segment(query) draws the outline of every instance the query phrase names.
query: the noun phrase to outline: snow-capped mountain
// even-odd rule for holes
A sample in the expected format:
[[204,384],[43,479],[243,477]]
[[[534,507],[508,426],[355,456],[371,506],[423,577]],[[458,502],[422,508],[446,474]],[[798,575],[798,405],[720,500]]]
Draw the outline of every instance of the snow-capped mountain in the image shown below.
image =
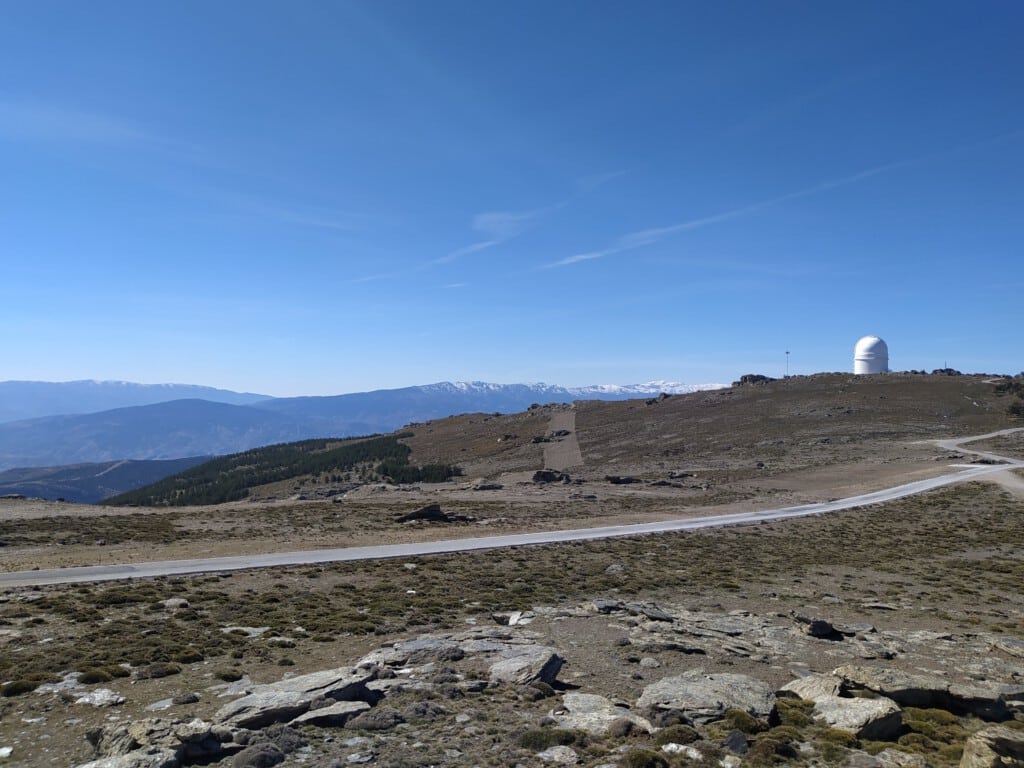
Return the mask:
[[674,381],[659,380],[638,384],[619,385],[611,384],[606,384],[567,388],[569,392],[582,397],[589,396],[599,400],[601,395],[629,397],[641,397],[663,393],[670,394],[686,394],[698,391],[723,388],[728,385],[717,383],[695,384],[688,384]]

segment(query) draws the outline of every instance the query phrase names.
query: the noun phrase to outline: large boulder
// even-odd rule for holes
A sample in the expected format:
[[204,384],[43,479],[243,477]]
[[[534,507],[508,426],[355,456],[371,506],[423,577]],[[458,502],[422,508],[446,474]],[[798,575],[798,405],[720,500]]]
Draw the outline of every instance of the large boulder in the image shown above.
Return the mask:
[[815,699],[814,715],[824,720],[830,727],[850,733],[859,738],[876,741],[885,741],[894,740],[899,737],[902,726],[902,713],[898,705],[890,699],[884,697],[874,698],[848,698],[836,696],[822,696]]
[[703,724],[722,719],[727,711],[734,709],[743,711],[755,717],[767,719],[773,713],[775,706],[775,694],[767,683],[745,675],[728,673],[705,674],[698,668],[679,676],[667,677],[645,688],[637,703],[637,709],[653,716],[664,711],[676,711],[690,723]]
[[523,648],[522,652],[496,662],[490,666],[489,674],[492,681],[525,685],[537,681],[553,684],[565,660],[553,648],[545,646],[529,646]]
[[836,697],[841,694],[843,679],[831,674],[812,674],[792,681],[781,688],[779,693],[788,693],[809,701],[816,701],[821,698],[828,697]]
[[1024,765],[1024,732],[1003,726],[990,726],[972,735],[966,742],[960,763],[960,768],[1005,768]]
[[198,719],[184,721],[156,718],[138,720],[127,723],[114,723],[89,733],[87,737],[99,756],[110,758],[126,756],[139,760],[145,755],[156,756],[165,751],[172,752],[176,759],[192,762],[198,759],[206,759],[222,755],[226,745],[234,741],[234,730]]
[[654,728],[649,721],[626,708],[613,703],[605,697],[593,694],[575,693],[565,693],[563,697],[563,708],[551,713],[551,717],[555,720],[560,728],[583,730],[598,736],[607,734],[609,727],[616,721],[627,720],[631,722],[634,731],[652,732]]
[[834,670],[832,674],[843,679],[843,693],[859,690],[867,690],[889,698],[903,706],[944,709],[960,715],[971,715],[991,721],[1002,721],[1009,717],[1008,707],[998,691],[972,686],[956,684],[936,676],[906,672],[886,667],[844,665]]
[[294,719],[289,723],[293,726],[308,724],[319,726],[342,726],[351,719],[369,710],[370,705],[362,701],[341,701],[334,704],[310,710]]
[[254,687],[249,694],[223,706],[215,716],[218,722],[244,728],[258,729],[274,723],[289,722],[309,710],[314,701],[324,698],[340,701],[370,701],[375,698],[365,685],[376,677],[376,669],[352,669],[347,667],[307,674],[269,684]]
[[234,743],[236,733],[233,729],[197,719],[185,721],[156,718],[138,720],[128,723],[112,723],[89,733],[87,737],[100,758],[78,768],[176,768],[180,765],[211,762],[241,747]]

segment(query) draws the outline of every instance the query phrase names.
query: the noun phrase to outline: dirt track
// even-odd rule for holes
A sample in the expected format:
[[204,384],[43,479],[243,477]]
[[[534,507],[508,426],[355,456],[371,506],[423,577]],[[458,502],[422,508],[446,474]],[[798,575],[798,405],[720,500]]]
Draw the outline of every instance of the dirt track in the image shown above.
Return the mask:
[[[569,408],[562,410],[558,410],[553,413],[549,425],[549,433],[556,436],[552,438],[553,442],[546,444],[544,454],[544,460],[545,468],[562,471],[583,465],[584,461],[576,432],[576,413],[575,408]],[[570,434],[557,436],[563,432]]]

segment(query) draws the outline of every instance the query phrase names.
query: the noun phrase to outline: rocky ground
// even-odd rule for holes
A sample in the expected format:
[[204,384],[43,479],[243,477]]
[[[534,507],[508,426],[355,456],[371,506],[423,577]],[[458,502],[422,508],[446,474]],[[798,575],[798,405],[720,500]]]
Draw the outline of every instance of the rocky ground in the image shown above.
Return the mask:
[[[722,531],[431,558],[12,592],[0,597],[0,633],[7,678],[39,687],[0,698],[0,742],[10,765],[176,766],[181,765],[604,765],[959,765],[1013,765],[1020,757],[1021,699],[1024,695],[1024,499],[996,485],[977,483],[871,509]],[[997,763],[985,749],[1016,756]]]
[[[645,751],[647,764],[687,761],[737,766],[789,759],[814,763],[838,761],[864,766],[925,766],[929,758],[904,747],[930,747],[937,762],[989,752],[1024,757],[1024,722],[1012,719],[1024,710],[1023,641],[985,633],[969,636],[929,631],[880,631],[869,623],[846,625],[799,614],[758,616],[744,610],[700,610],[598,599],[579,606],[503,613],[459,631],[431,634],[390,642],[341,667],[256,686],[246,679],[212,688],[210,694],[225,700],[209,720],[154,717],[107,724],[89,736],[101,758],[87,765],[187,765],[219,759],[235,766],[271,765],[289,760],[317,764],[449,765],[538,763],[607,765],[634,764]],[[625,684],[581,661],[578,638],[599,639],[622,655],[617,676],[630,678]],[[831,660],[850,662],[816,674],[804,659]],[[794,678],[781,687],[765,681],[782,675]],[[935,665],[938,649],[942,668],[923,671],[918,665]],[[482,753],[481,739],[492,748]]]

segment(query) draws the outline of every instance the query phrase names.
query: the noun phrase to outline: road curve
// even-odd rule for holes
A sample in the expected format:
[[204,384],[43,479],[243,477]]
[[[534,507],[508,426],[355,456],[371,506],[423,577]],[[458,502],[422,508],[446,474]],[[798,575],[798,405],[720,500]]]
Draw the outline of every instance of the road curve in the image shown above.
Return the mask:
[[0,573],[0,588],[146,578],[261,568],[416,556],[600,539],[758,523],[819,514],[886,502],[1006,470],[1024,468],[1024,461],[966,449],[963,444],[1024,430],[1019,428],[959,439],[937,441],[941,448],[975,453],[988,459],[1006,462],[998,465],[952,465],[958,471],[937,477],[913,482],[882,490],[831,501],[783,508],[648,523],[400,544],[315,550],[255,555],[39,570]]

